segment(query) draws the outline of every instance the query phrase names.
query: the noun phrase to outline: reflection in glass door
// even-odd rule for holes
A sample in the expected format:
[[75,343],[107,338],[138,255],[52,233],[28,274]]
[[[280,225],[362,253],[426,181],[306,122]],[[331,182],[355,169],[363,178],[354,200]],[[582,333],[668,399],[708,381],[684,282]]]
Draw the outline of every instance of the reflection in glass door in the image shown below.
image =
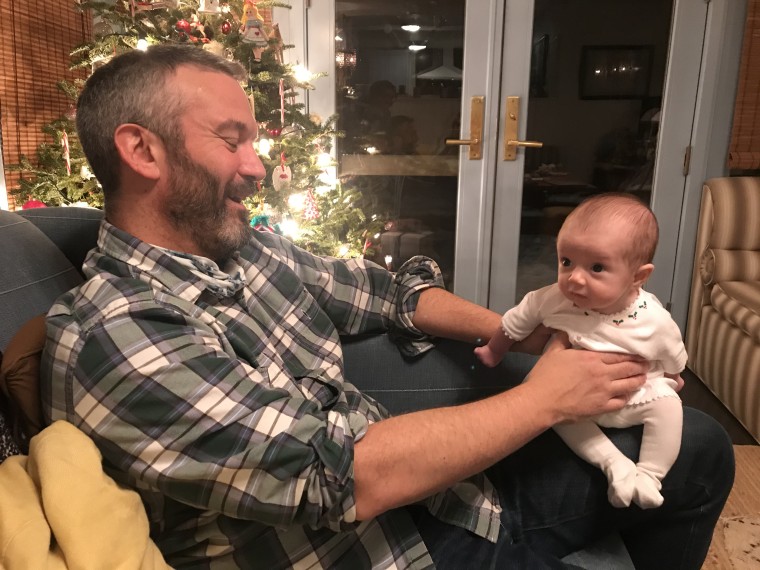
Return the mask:
[[335,0],[335,110],[338,115],[337,127],[344,135],[337,140],[338,175],[343,185],[358,189],[372,204],[371,210],[386,220],[384,230],[374,238],[376,245],[375,261],[395,269],[415,254],[429,255],[439,262],[450,290],[453,285],[458,193],[459,148],[445,144],[447,138],[460,139],[465,0],[438,0],[418,4],[385,0]]
[[536,0],[534,10],[526,139],[543,141],[543,148],[525,148],[516,300],[528,291],[553,282],[556,278],[555,236],[566,215],[586,196],[611,191],[631,193],[649,204],[651,197],[658,131],[661,112],[673,6],[672,0],[644,0],[634,3],[623,0]]

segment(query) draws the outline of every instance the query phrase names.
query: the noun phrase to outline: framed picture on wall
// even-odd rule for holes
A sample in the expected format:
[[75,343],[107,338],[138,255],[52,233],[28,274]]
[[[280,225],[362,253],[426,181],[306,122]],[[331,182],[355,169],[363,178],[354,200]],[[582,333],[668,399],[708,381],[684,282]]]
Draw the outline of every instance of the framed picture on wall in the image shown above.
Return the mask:
[[624,45],[620,46],[582,46],[579,74],[579,98],[584,99],[631,99],[647,97],[649,93],[654,47],[650,45]]

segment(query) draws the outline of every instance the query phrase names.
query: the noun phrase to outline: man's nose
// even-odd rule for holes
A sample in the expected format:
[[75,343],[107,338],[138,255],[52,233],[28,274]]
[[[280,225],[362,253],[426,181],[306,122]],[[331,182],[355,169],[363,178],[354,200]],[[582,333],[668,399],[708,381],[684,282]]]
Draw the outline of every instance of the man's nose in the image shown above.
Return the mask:
[[251,177],[257,180],[262,180],[266,174],[265,168],[255,149],[253,144],[244,149],[239,170],[239,174],[244,177]]

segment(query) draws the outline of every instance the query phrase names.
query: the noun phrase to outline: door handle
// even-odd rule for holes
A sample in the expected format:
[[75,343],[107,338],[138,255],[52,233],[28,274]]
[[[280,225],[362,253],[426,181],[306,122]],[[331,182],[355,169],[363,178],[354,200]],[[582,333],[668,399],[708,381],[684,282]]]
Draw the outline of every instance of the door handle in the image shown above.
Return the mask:
[[516,96],[509,96],[506,101],[506,112],[504,134],[504,152],[503,161],[513,161],[517,159],[517,147],[541,148],[544,142],[532,141],[522,141],[518,139],[518,126],[520,97]]
[[446,139],[445,144],[450,145],[469,146],[469,160],[478,160],[482,159],[482,149],[484,106],[484,96],[475,96],[471,98],[470,125],[470,139]]

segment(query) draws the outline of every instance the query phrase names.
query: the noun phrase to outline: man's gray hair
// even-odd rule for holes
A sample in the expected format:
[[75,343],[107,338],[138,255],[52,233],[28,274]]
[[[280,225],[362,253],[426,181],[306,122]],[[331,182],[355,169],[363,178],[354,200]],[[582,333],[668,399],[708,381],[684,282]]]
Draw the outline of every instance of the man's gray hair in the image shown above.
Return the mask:
[[77,103],[76,127],[83,149],[95,175],[102,185],[106,202],[119,190],[120,159],[114,141],[114,134],[119,125],[130,123],[138,124],[160,137],[170,153],[179,152],[184,148],[184,139],[180,125],[180,117],[185,105],[178,94],[166,91],[166,82],[180,66],[188,65],[222,73],[242,81],[246,75],[241,64],[227,60],[195,46],[158,45],[150,47],[145,51],[135,50],[117,56],[95,71],[87,81]]

